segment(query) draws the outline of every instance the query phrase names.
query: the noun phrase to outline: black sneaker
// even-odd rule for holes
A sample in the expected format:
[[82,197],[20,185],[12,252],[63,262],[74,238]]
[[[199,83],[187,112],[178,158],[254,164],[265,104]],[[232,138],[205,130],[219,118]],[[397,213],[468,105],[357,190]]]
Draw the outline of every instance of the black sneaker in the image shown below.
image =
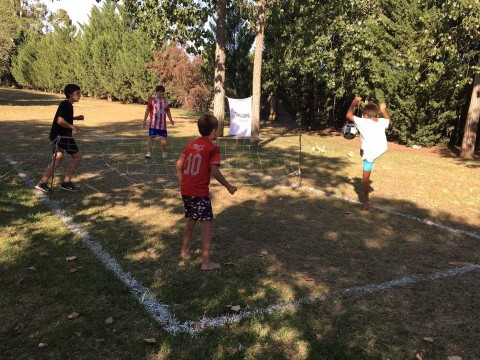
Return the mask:
[[39,190],[44,193],[47,193],[51,191],[51,188],[45,183],[40,183],[39,181],[35,187],[35,189]]
[[60,187],[64,190],[74,192],[79,191],[79,189],[75,186],[74,186],[72,182],[62,182]]

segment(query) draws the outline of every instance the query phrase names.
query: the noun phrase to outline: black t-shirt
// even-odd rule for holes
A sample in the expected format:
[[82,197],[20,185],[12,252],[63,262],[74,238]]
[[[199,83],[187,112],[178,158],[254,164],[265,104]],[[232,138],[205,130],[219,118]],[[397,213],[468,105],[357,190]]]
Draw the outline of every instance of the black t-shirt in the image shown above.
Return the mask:
[[61,126],[57,122],[58,118],[61,117],[67,122],[73,126],[73,105],[67,100],[63,100],[59,105],[54,118],[51,129],[50,136],[50,140],[53,141],[58,137],[56,136],[61,136],[72,137],[72,130]]

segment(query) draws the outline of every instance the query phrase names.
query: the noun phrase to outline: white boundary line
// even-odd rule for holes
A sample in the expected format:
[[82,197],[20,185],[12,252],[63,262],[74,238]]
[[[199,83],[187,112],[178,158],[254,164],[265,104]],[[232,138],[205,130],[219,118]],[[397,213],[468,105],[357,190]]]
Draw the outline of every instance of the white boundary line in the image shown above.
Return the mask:
[[[197,334],[208,328],[220,327],[237,322],[241,320],[258,316],[272,314],[276,312],[296,309],[300,306],[330,299],[335,297],[356,294],[371,293],[408,285],[424,281],[435,280],[463,274],[474,271],[480,270],[480,264],[468,264],[464,266],[438,272],[428,275],[414,275],[401,278],[382,283],[349,288],[319,297],[306,297],[295,301],[285,302],[270,305],[265,308],[247,309],[236,314],[226,315],[214,318],[205,317],[197,321],[187,321],[181,324],[170,311],[168,306],[157,301],[150,291],[133,278],[129,273],[125,272],[114,258],[96,241],[92,240],[89,234],[77,224],[64,211],[60,209],[57,202],[49,200],[46,196],[42,196],[43,202],[50,207],[53,212],[58,215],[67,227],[82,239],[82,243],[90,249],[104,265],[108,269],[112,271],[118,279],[124,283],[139,302],[156,321],[161,324],[166,331],[172,334],[187,333],[191,335]],[[429,225],[436,226],[449,231],[462,234],[476,238],[480,238],[478,234],[456,229],[386,209],[375,207],[381,210]],[[19,176],[29,188],[33,188],[35,185],[19,165],[11,157],[5,156],[6,161],[17,171]],[[331,195],[314,188],[302,187],[308,191],[326,196],[330,196],[351,202],[357,203],[356,201],[336,195]],[[290,189],[292,187],[275,187],[280,188]]]
[[[422,223],[430,226],[437,227],[446,231],[467,236],[480,240],[480,234],[461,229],[454,228],[449,226],[437,223],[427,219],[422,219],[418,217],[413,216],[378,206],[373,205],[369,207],[397,216],[405,218],[414,221]],[[361,204],[360,202],[343,196],[325,192],[316,188],[308,186],[300,185],[302,186],[294,185],[289,186],[275,186],[275,189],[299,189],[311,193],[325,197],[331,197],[355,204]]]
[[[104,265],[108,269],[112,271],[118,279],[124,283],[135,297],[145,308],[157,322],[171,324],[172,326],[178,324],[178,320],[169,311],[168,306],[157,301],[147,288],[142,285],[128,273],[122,269],[119,263],[103,248],[101,244],[96,241],[92,240],[89,234],[77,224],[73,220],[73,219],[64,212],[55,201],[50,200],[44,194],[42,201],[49,206],[52,211],[59,216],[62,221],[70,230],[81,238],[83,244],[91,250]],[[5,159],[17,172],[19,176],[28,187],[34,188],[35,184],[32,181],[19,165],[10,157],[6,155]]]

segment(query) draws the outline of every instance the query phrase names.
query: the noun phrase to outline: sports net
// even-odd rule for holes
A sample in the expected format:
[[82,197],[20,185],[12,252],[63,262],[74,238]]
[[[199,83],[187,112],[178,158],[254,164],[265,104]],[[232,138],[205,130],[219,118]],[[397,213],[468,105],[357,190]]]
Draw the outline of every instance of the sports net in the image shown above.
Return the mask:
[[[189,139],[169,138],[167,159],[162,157],[159,140],[154,142],[154,150],[151,159],[145,159],[146,147],[146,138],[131,138],[114,137],[110,138],[80,138],[76,140],[83,157],[73,179],[83,191],[105,193],[111,192],[128,194],[127,190],[142,187],[161,189],[179,189],[176,167],[176,162]],[[300,172],[299,165],[301,146],[298,134],[275,136],[261,139],[259,146],[252,146],[249,139],[225,137],[217,139],[216,144],[220,147],[222,163],[221,171],[230,182],[238,186],[252,186],[267,187],[287,182],[293,183],[299,181]],[[10,149],[4,152],[21,165],[32,179],[37,180],[42,174],[51,158],[52,144],[35,142],[42,145],[35,146],[35,151],[29,151],[30,148]],[[55,172],[53,188],[58,187],[69,163],[70,157],[65,153],[65,158]],[[11,169],[3,168],[0,177],[4,178],[11,175]],[[211,186],[218,186],[217,182],[212,180]]]

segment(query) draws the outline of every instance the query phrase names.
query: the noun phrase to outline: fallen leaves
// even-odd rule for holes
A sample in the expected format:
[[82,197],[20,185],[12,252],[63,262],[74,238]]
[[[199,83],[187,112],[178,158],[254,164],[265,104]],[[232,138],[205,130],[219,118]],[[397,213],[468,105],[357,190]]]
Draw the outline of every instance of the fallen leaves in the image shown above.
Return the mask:
[[462,360],[462,357],[458,356],[448,356],[447,360]]
[[146,343],[150,344],[154,344],[156,343],[156,339],[154,338],[145,338],[143,339]]
[[78,272],[78,269],[76,268],[71,268],[70,271],[70,273],[74,273]]
[[148,253],[152,254],[156,252],[156,249],[154,248],[148,248],[147,251]]
[[262,250],[259,256],[262,257],[267,256],[268,255],[268,251],[263,250],[263,252]]
[[23,323],[19,323],[15,326],[14,331],[16,333],[21,333],[24,329],[24,325]]
[[109,318],[105,319],[105,324],[106,324],[108,325],[113,323],[114,321],[113,317],[107,317]]
[[40,348],[43,348],[47,346],[49,344],[45,343],[42,342],[38,344],[39,349]]
[[230,309],[235,312],[239,312],[241,309],[242,308],[238,305],[232,305],[234,306],[230,306]]
[[424,337],[423,340],[427,342],[434,342],[434,339],[431,337]]
[[71,313],[67,316],[69,320],[70,319],[74,319],[76,318],[81,314],[77,312],[73,312]]
[[46,251],[40,251],[39,254],[41,257],[45,257],[49,256],[49,253]]
[[67,257],[66,258],[67,261],[72,261],[78,258],[75,256],[69,256]]

